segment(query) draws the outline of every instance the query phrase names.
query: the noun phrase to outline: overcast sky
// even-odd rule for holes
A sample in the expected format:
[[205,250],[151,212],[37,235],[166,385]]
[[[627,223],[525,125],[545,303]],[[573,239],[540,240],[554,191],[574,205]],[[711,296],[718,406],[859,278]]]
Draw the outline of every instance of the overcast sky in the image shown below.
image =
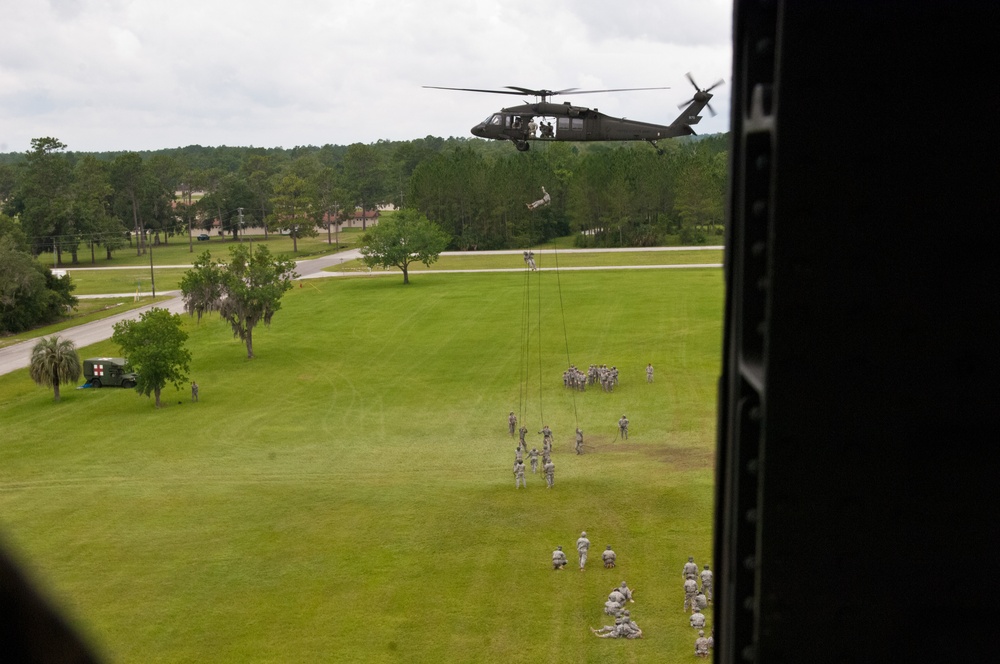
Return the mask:
[[522,103],[520,97],[422,89],[423,85],[484,88],[513,86],[554,89],[671,86],[669,90],[556,97],[615,116],[667,124],[679,114],[677,106],[695,92],[683,75],[689,71],[702,88],[723,77],[727,83],[713,91],[716,117],[706,117],[695,131],[712,133],[728,131],[731,69],[731,2],[724,0],[556,0],[495,2],[471,0],[277,0],[2,0],[3,34],[0,40],[0,152],[26,152],[32,138],[52,135],[78,151],[152,150],[190,145],[282,147],[414,139],[426,136],[470,136],[468,129],[499,108]]

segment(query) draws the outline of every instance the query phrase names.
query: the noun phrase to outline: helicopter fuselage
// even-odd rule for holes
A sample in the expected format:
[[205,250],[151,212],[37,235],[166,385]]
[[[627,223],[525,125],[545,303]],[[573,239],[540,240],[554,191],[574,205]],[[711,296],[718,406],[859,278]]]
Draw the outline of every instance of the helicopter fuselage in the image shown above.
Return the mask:
[[[569,103],[540,102],[502,109],[471,129],[472,134],[482,138],[513,141],[520,151],[527,149],[527,141],[533,140],[548,141],[629,141],[642,140],[652,142],[661,139],[694,134],[690,126],[701,121],[697,109],[680,117],[671,125],[662,125],[612,117],[590,108],[574,106]],[[532,119],[536,126],[532,132]]]

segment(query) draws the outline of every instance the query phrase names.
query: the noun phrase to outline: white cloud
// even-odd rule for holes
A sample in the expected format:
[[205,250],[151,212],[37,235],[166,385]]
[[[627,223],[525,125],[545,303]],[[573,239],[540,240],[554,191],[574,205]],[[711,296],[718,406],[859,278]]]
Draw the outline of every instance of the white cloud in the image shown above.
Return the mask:
[[[615,115],[663,123],[677,116],[676,105],[693,93],[683,74],[690,70],[703,86],[730,74],[730,6],[718,0],[623,3],[613,6],[594,0],[552,2],[447,0],[332,3],[309,0],[287,0],[283,3],[175,0],[169,3],[120,0],[24,0],[5,8],[5,38],[0,47],[0,150],[27,150],[31,137],[56,136],[76,150],[153,149],[191,144],[282,146],[412,139],[430,134],[468,136],[468,128],[496,109],[518,103],[519,97],[427,90],[422,85],[493,88],[511,85],[554,89],[671,86],[672,90],[575,96],[571,101]],[[701,132],[726,131],[728,123],[728,86],[722,86],[713,104],[721,117],[702,121]]]

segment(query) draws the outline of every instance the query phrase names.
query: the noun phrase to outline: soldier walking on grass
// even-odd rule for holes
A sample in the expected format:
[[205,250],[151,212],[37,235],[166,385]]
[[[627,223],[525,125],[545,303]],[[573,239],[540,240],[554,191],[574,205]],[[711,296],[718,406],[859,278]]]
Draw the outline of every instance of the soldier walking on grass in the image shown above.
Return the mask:
[[649,363],[646,368],[647,383],[653,383],[654,369],[651,363]]
[[583,449],[584,445],[583,440],[583,433],[581,429],[577,427],[576,432],[576,454],[579,455],[583,454]]
[[543,467],[547,488],[552,488],[554,484],[554,474],[555,468],[554,464],[550,457],[545,463]]
[[586,564],[590,543],[585,530],[578,539],[576,544],[579,556],[579,566],[581,571],[583,571]]
[[527,452],[527,447],[525,437],[529,429],[522,425],[518,431],[519,433],[519,445]]
[[199,387],[197,383],[193,381],[191,384],[191,398],[192,402],[199,402]]
[[623,441],[628,439],[628,429],[629,421],[623,413],[622,418],[618,422],[619,430],[619,434]]
[[517,419],[513,411],[510,411],[508,419],[509,429],[509,433],[512,437],[515,433],[517,423]]
[[537,473],[539,460],[539,454],[537,448],[533,448],[529,453],[530,463],[532,473]]

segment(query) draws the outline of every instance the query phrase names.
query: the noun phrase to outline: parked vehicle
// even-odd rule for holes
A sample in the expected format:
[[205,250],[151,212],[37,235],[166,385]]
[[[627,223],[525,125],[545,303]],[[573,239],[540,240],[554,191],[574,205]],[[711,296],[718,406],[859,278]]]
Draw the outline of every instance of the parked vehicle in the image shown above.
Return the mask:
[[137,374],[125,371],[126,363],[125,358],[116,358],[104,357],[100,358],[84,359],[83,364],[83,373],[86,381],[91,387],[118,386],[128,388],[136,387],[137,380]]

